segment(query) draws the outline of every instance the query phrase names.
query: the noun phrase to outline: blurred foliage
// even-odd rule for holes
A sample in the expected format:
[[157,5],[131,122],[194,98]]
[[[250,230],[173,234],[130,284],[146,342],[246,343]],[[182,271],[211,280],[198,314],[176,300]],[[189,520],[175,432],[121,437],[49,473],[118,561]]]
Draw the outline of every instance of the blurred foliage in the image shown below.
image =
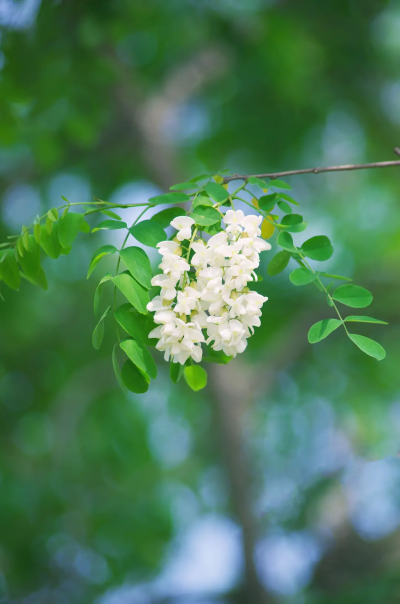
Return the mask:
[[[239,400],[251,478],[249,496],[257,530],[255,558],[261,581],[275,600],[311,604],[398,602],[400,468],[394,456],[399,445],[399,267],[400,251],[399,172],[393,169],[291,178],[292,187],[306,209],[311,237],[323,228],[333,242],[336,251],[327,271],[352,276],[376,294],[372,315],[391,323],[378,334],[389,355],[382,364],[366,357],[335,333],[312,348],[307,342],[308,328],[324,302],[312,287],[294,291],[285,274],[268,278],[265,266],[259,291],[267,296],[262,325],[250,342],[248,356],[216,371],[210,387],[195,395],[182,383],[173,392],[162,360],[158,379],[146,395],[124,397],[119,391],[108,360],[114,336],[106,331],[102,353],[91,348],[93,283],[85,278],[93,248],[80,233],[73,255],[46,263],[50,291],[42,292],[23,282],[20,293],[8,292],[0,314],[0,519],[0,602],[59,603],[190,602],[186,589],[208,601],[248,602],[242,593],[243,567],[230,562],[232,577],[223,564],[237,541],[217,542],[192,563],[186,537],[204,519],[217,519],[228,535],[236,535],[228,460],[235,456],[224,438],[217,397]],[[391,148],[399,144],[400,13],[396,1],[348,0],[305,1],[215,0],[36,2],[4,0],[0,8],[0,137],[1,241],[67,196],[72,202],[95,195],[108,200],[122,195],[135,202],[195,173],[227,167],[240,173],[391,159]],[[375,325],[364,332],[374,337]]]

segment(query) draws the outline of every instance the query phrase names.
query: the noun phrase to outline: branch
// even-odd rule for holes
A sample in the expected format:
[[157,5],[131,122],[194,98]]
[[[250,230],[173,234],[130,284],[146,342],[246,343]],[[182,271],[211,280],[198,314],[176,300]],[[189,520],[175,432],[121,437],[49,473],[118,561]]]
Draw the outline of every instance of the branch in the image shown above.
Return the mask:
[[[235,174],[224,178],[225,183],[235,180],[246,180],[252,176],[260,178],[264,178],[268,177],[273,179],[288,176],[300,174],[315,174],[327,172],[349,171],[376,168],[382,168],[400,166],[400,160],[396,160],[392,161],[378,162],[373,163],[340,165],[339,166],[319,167],[280,172],[248,175]],[[393,151],[400,156],[400,148],[396,147]]]

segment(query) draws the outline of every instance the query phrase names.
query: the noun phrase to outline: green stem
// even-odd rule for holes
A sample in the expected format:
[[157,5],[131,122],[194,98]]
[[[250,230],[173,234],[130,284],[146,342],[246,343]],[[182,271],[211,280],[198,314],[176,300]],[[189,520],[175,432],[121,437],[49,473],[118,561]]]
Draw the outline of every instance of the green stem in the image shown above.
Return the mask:
[[[189,242],[188,250],[186,256],[186,260],[189,264],[189,259],[191,248],[192,245],[196,236],[198,229],[198,227],[195,227],[191,238]],[[188,274],[186,271],[183,283],[183,288],[186,284],[187,279],[188,281]]]
[[240,190],[244,189],[247,184],[248,184],[246,179],[230,196],[233,198]]
[[[105,209],[109,210],[116,209],[127,209],[135,207],[140,207],[146,205],[146,206],[149,204],[116,204],[109,206],[106,207],[108,208],[97,208],[93,210],[89,210],[84,214],[85,216],[90,215],[94,213],[103,211]],[[88,205],[86,204],[81,204],[84,205]]]
[[[349,335],[347,328],[343,319],[333,299],[319,277],[317,277],[316,282],[318,282],[321,287],[331,302],[333,307],[335,310],[339,318],[342,323],[347,335]],[[308,269],[314,274],[315,274],[315,272],[304,257],[296,246],[294,246],[297,252],[302,259],[303,262]]]

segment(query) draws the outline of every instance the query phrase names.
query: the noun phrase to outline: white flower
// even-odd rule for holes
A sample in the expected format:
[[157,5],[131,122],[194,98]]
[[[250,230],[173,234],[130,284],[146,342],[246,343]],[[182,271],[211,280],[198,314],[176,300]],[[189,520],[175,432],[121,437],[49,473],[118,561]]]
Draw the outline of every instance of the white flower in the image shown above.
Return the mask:
[[242,323],[248,327],[253,334],[254,332],[253,326],[254,327],[258,327],[262,324],[261,323],[259,315],[253,314],[255,315],[244,314],[241,318]]
[[240,210],[236,211],[232,210],[228,210],[225,215],[223,219],[226,225],[228,225],[226,229],[227,233],[234,237],[240,234],[242,231],[241,225],[244,218],[244,213]]
[[175,312],[179,314],[184,314],[189,315],[195,309],[199,309],[200,307],[198,300],[201,294],[194,289],[189,286],[183,291],[178,292],[177,303],[175,307]]
[[244,232],[248,234],[250,237],[259,236],[261,235],[261,231],[259,227],[262,221],[262,216],[252,215],[248,215],[244,217],[241,223],[244,228]]
[[172,279],[169,275],[161,274],[153,277],[151,281],[151,285],[161,287],[161,298],[168,300],[173,300],[176,296],[176,284],[179,279]]
[[246,286],[248,282],[253,280],[252,272],[254,268],[254,264],[249,260],[244,257],[240,264],[232,266],[227,269],[226,273],[227,283],[234,279],[234,286],[237,291],[241,290]]
[[232,297],[227,300],[227,302],[230,307],[229,314],[231,318],[239,317],[245,315],[247,311],[245,304],[244,304],[246,297],[244,294],[239,296],[234,292],[232,292]]
[[191,218],[187,216],[181,216],[172,220],[170,224],[174,228],[178,230],[177,237],[178,240],[181,241],[186,239],[190,239],[192,235],[191,228],[195,221]]
[[208,256],[209,258],[209,252],[208,248],[204,243],[200,242],[194,242],[191,246],[195,253],[192,258],[191,264],[196,267],[203,268],[207,266]]
[[[207,244],[210,249],[211,253],[217,254],[221,253],[220,250],[224,251],[226,247],[228,240],[228,236],[225,231],[221,231],[221,232],[213,236],[209,239]],[[210,261],[212,259],[210,253]]]
[[258,254],[263,251],[271,249],[271,244],[268,242],[258,237],[249,237],[245,238],[242,238],[241,241],[242,246],[242,250],[245,255],[249,255],[255,252]]
[[202,269],[200,272],[200,276],[206,279],[211,280],[218,278],[222,279],[223,274],[224,272],[222,268],[220,267],[207,267],[209,268]]
[[172,310],[167,310],[165,311],[157,312],[154,316],[154,322],[157,324],[165,324],[174,322],[176,319],[176,315],[174,311]]
[[251,315],[257,314],[260,310],[264,302],[268,300],[268,298],[261,295],[255,292],[251,292],[245,296],[246,308],[246,312]]
[[158,326],[149,333],[148,336],[150,338],[156,338],[158,339],[162,337],[162,326]]
[[159,248],[159,252],[161,255],[168,254],[175,254],[180,255],[181,249],[180,244],[172,240],[166,240],[168,241],[163,241],[158,243],[156,247]]
[[176,280],[180,279],[181,275],[185,272],[190,270],[190,266],[186,260],[180,257],[173,254],[165,254],[162,261],[159,266],[165,274],[170,274],[172,278]]
[[193,311],[191,315],[191,321],[196,325],[197,329],[202,330],[200,329],[207,328],[208,324],[207,323],[207,317],[208,319],[207,313],[203,310],[199,310],[201,311]]
[[161,296],[155,296],[147,305],[147,309],[151,312],[157,312],[162,310],[166,310],[171,308],[172,302],[168,300],[163,299]]
[[221,339],[225,341],[229,345],[234,346],[236,342],[238,342],[245,334],[245,330],[241,322],[237,319],[233,319],[228,321],[226,326],[220,332]]

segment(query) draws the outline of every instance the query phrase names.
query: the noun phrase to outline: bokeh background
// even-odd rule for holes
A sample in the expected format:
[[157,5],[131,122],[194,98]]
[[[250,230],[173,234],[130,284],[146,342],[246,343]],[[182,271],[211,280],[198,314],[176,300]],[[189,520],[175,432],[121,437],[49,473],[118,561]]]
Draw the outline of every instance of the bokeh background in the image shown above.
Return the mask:
[[[261,291],[269,296],[262,323],[245,354],[226,367],[211,367],[208,388],[195,395],[182,383],[173,388],[161,357],[158,378],[145,395],[124,395],[117,387],[110,361],[113,336],[108,331],[100,353],[91,348],[93,294],[100,272],[85,280],[89,258],[107,236],[81,234],[70,256],[45,261],[50,290],[45,293],[24,282],[19,293],[4,289],[0,312],[0,602],[31,604],[357,604],[397,604],[400,600],[400,357],[399,341],[400,169],[394,169],[294,177],[289,180],[310,225],[307,234],[328,234],[336,249],[328,270],[350,276],[375,293],[370,315],[390,321],[389,327],[369,326],[359,332],[379,340],[387,350],[387,359],[380,363],[362,353],[338,332],[312,348],[306,341],[310,324],[331,314],[315,288],[293,288],[285,274],[270,279],[263,264]],[[77,203],[93,197],[137,203],[194,174],[226,168],[244,173],[395,159],[392,148],[400,143],[400,7],[398,1],[333,0],[0,0],[0,234],[2,240],[66,197]]]

